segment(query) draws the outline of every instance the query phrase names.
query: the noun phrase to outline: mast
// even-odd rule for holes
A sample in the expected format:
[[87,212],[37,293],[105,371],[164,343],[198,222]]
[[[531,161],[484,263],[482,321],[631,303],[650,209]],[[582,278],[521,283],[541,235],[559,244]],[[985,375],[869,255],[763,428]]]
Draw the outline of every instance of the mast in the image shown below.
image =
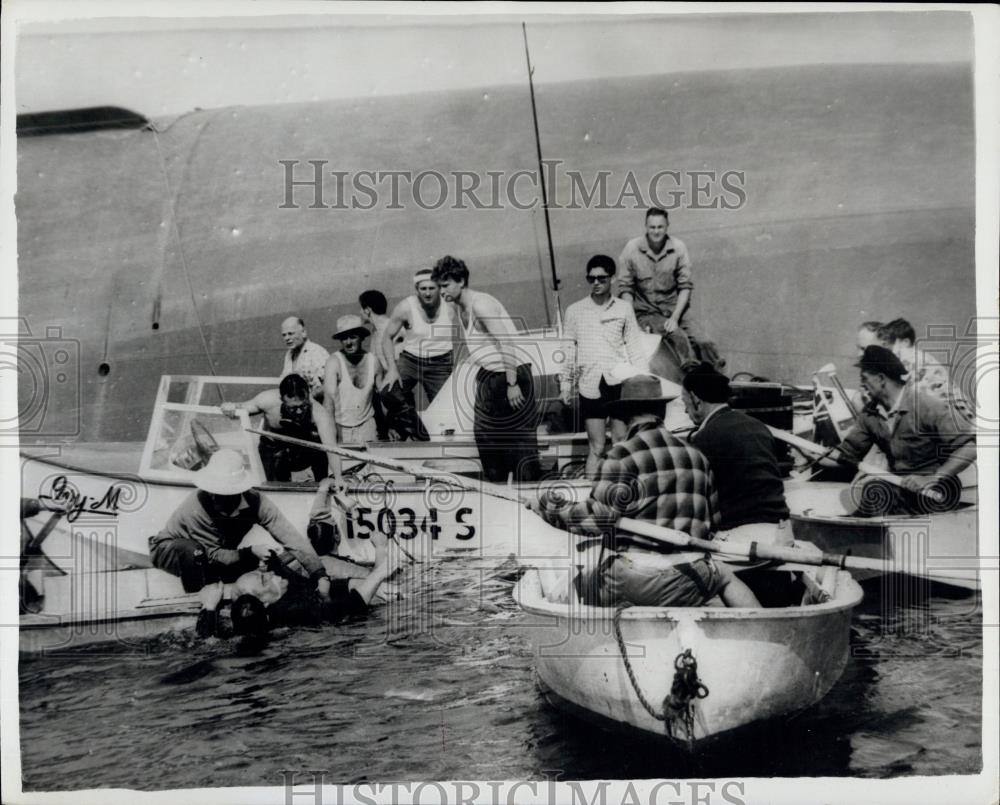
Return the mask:
[[551,274],[552,288],[555,300],[557,325],[561,335],[562,325],[562,314],[559,294],[560,280],[557,273],[551,231],[547,192],[540,139],[533,80],[533,68],[531,64],[526,31],[526,24],[522,21],[522,31],[524,42],[529,84],[539,176],[542,194],[543,208]]

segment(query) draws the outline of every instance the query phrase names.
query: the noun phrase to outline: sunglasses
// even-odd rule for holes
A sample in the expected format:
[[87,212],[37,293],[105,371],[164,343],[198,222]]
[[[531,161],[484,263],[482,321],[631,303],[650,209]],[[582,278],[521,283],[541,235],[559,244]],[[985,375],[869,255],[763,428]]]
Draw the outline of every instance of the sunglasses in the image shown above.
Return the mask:
[[610,281],[611,277],[610,275],[587,275],[586,278],[589,283]]

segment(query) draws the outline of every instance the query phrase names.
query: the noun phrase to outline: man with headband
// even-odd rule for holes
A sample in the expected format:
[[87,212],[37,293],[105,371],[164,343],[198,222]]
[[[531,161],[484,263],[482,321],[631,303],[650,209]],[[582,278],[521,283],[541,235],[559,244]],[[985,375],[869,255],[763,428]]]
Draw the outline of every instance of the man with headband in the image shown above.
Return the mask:
[[[389,365],[381,386],[381,398],[391,425],[405,439],[428,440],[428,434],[417,416],[414,390],[418,384],[422,387],[428,404],[434,399],[453,371],[454,317],[451,305],[443,302],[438,284],[432,278],[431,269],[420,269],[414,276],[415,293],[405,298],[396,305],[381,335],[381,353]],[[397,359],[391,345],[401,330],[405,333],[401,350]]]

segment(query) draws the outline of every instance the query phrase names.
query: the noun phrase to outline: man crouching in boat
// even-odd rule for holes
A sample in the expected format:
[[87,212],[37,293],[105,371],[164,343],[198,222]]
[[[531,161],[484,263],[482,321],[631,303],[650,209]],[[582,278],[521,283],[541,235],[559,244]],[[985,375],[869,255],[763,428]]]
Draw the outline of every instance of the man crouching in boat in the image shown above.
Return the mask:
[[160,532],[149,539],[150,555],[154,566],[180,578],[186,592],[201,592],[202,610],[199,614],[197,629],[200,636],[211,636],[216,630],[218,605],[223,596],[223,583],[231,583],[247,572],[256,570],[261,560],[271,559],[272,550],[266,545],[238,546],[254,525],[260,526],[295,556],[322,598],[330,595],[330,580],[319,557],[306,538],[300,534],[265,495],[253,489],[253,479],[239,451],[223,448],[213,454],[207,465],[192,475],[197,490],[183,501]]
[[[311,396],[309,383],[299,374],[289,374],[281,379],[279,389],[267,389],[250,400],[240,403],[223,403],[220,407],[222,414],[235,419],[238,410],[243,409],[250,415],[264,414],[266,430],[282,435],[318,443],[328,447],[335,447],[337,443],[333,421],[323,406]],[[306,448],[267,438],[260,438],[259,451],[267,481],[290,482],[292,472],[310,468],[317,483],[329,474],[328,456],[323,450]],[[340,463],[333,461],[335,474]]]
[[[551,524],[578,533],[608,535],[622,516],[644,520],[706,540],[719,525],[718,502],[708,461],[700,451],[676,438],[661,426],[665,405],[678,394],[664,394],[659,378],[640,375],[623,381],[621,398],[606,405],[607,414],[627,421],[627,438],[613,446],[600,466],[588,500],[571,504],[543,493],[533,508]],[[728,566],[700,553],[679,553],[652,555],[620,547],[623,540],[605,540],[618,550],[603,553],[596,565],[584,570],[576,579],[577,590],[585,603],[602,606],[703,606],[718,595],[728,607],[758,607],[757,598]]]
[[728,403],[731,393],[729,379],[707,363],[702,363],[683,377],[683,400],[688,414],[697,427],[689,441],[708,458],[718,495],[720,522],[716,538],[746,544],[753,542],[769,545],[791,545],[792,537],[784,488],[773,437],[764,423],[742,412],[730,408]]
[[860,370],[861,385],[871,399],[832,457],[861,462],[873,445],[877,445],[887,457],[890,472],[901,475],[900,486],[881,483],[877,475],[858,477],[852,491],[858,514],[926,513],[928,502],[923,493],[934,489],[934,507],[938,511],[957,508],[961,497],[959,473],[975,461],[974,414],[962,400],[933,393],[906,379],[907,368],[891,350],[877,345],[869,345],[856,365]]

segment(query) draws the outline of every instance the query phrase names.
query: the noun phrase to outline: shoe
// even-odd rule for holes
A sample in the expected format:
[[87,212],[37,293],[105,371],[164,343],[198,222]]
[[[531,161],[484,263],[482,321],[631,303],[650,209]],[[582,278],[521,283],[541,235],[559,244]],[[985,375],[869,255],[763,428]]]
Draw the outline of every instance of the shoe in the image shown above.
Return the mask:
[[205,638],[215,636],[218,630],[218,612],[215,610],[202,609],[199,613],[197,618],[195,630],[198,637]]

